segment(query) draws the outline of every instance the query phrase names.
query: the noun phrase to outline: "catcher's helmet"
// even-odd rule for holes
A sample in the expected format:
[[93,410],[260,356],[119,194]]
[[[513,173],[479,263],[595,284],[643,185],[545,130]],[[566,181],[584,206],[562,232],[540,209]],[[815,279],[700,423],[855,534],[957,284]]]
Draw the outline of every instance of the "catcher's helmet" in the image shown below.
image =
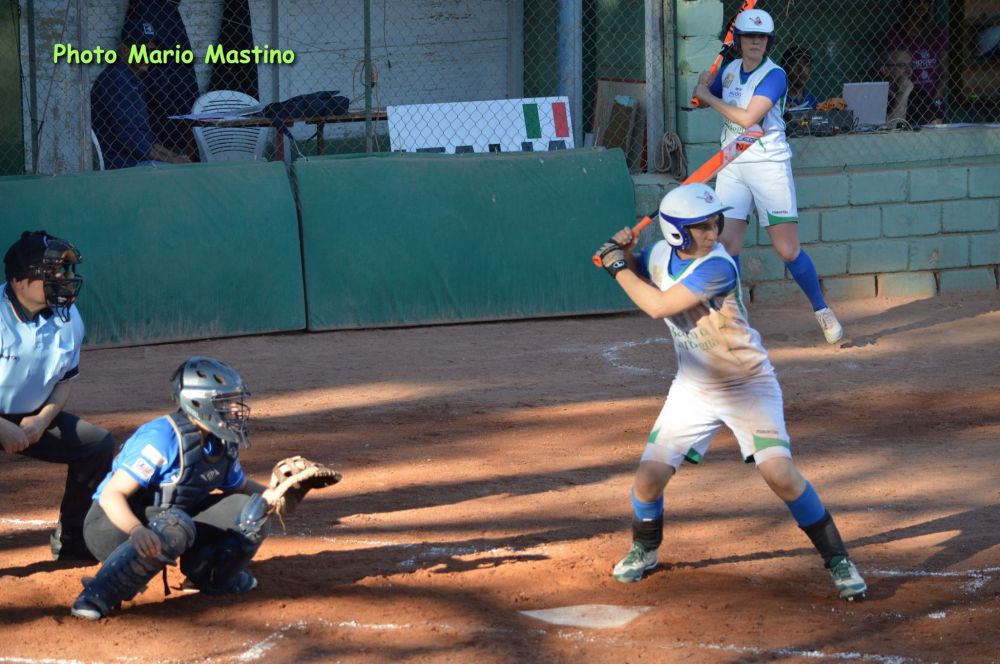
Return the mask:
[[19,240],[10,247],[4,257],[5,275],[8,282],[15,279],[38,279],[42,280],[47,305],[64,321],[69,320],[69,308],[76,301],[84,279],[76,274],[76,266],[82,262],[82,257],[74,245],[67,241],[50,235],[44,230],[38,231],[24,231]]
[[244,401],[250,394],[238,372],[227,364],[210,357],[196,356],[188,359],[177,368],[171,379],[173,398],[183,412],[195,422],[224,441],[250,447],[247,430],[250,408]]
[[717,218],[720,234],[723,226],[723,212],[732,208],[724,206],[712,188],[702,183],[695,183],[676,187],[664,196],[659,207],[659,220],[662,233],[668,244],[684,251],[691,245],[691,236],[686,227]]
[[767,12],[759,9],[749,9],[738,14],[733,26],[734,41],[738,52],[742,52],[739,37],[746,35],[765,35],[769,38],[765,54],[771,53],[775,42],[775,28],[773,19]]

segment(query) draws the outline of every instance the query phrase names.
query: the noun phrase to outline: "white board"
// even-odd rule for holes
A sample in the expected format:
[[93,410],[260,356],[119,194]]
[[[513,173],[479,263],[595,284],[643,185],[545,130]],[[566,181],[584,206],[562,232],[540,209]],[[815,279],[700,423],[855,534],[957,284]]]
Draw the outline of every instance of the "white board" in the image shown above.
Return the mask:
[[441,153],[542,151],[573,148],[573,134],[567,97],[550,97],[392,106],[387,107],[390,146],[393,151]]

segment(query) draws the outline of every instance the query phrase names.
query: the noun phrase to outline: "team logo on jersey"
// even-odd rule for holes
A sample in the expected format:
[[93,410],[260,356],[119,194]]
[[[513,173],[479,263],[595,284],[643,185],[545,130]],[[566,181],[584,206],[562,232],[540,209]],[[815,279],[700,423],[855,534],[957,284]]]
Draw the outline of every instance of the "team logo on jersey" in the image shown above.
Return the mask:
[[723,87],[725,88],[730,86],[735,78],[733,74],[729,73],[724,77],[723,82]]
[[154,446],[148,444],[142,449],[141,456],[155,466],[161,466],[165,464],[166,460]]
[[139,458],[130,466],[131,470],[135,473],[135,475],[144,481],[148,481],[153,477],[154,469],[144,458]]
[[222,474],[216,469],[213,468],[208,470],[200,475],[201,479],[207,482],[210,482],[218,478]]

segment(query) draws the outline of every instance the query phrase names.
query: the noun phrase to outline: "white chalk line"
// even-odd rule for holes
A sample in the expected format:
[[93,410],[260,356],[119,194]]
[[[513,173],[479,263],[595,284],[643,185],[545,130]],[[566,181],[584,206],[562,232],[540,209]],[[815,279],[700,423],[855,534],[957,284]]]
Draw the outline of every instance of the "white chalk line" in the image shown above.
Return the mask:
[[0,526],[12,526],[16,529],[24,529],[40,527],[55,527],[57,522],[54,520],[28,519],[7,518],[0,518]]
[[868,570],[868,575],[888,577],[923,578],[967,578],[970,580],[960,586],[965,591],[971,593],[977,592],[993,579],[992,575],[1000,573],[1000,567],[990,567],[977,570],[936,572],[925,570]]
[[0,663],[23,664],[87,664],[83,661],[74,659],[54,659],[48,658],[40,659],[13,657],[0,656]]
[[625,341],[616,343],[604,348],[601,353],[605,360],[613,366],[627,373],[643,375],[648,375],[669,376],[671,372],[645,367],[638,367],[625,362],[618,357],[624,350],[654,344],[673,344],[669,338],[660,337],[647,339],[642,341]]
[[524,548],[510,547],[441,546],[429,543],[397,542],[348,538],[322,537],[321,540],[336,543],[343,543],[356,545],[390,547],[405,549],[420,547],[430,547],[426,550],[397,564],[397,567],[406,570],[413,570],[420,561],[486,554],[524,553],[536,550],[545,551],[545,546],[540,546]]
[[[647,649],[651,647],[662,650],[697,649],[757,655],[775,655],[783,657],[801,657],[805,658],[877,662],[884,664],[918,664],[924,660],[899,656],[856,652],[836,652],[790,648],[765,648],[732,644],[710,644],[694,642],[676,642],[668,644],[659,644],[643,641],[641,646]],[[544,629],[518,630],[494,627],[469,629],[456,628],[446,623],[433,624],[435,631],[466,637],[482,636],[488,634],[515,634],[520,632],[543,637],[549,632]],[[421,625],[405,624],[366,624],[353,621],[332,622],[322,619],[313,623],[327,628],[353,629],[379,631],[420,629]],[[580,641],[607,646],[636,645],[634,640],[587,634],[581,631],[568,632],[559,630],[554,633],[559,639]],[[259,658],[258,652],[263,644],[272,644],[293,627],[304,630],[308,625],[304,620],[281,627],[263,641],[254,644],[244,653],[235,658],[239,661],[252,661]]]
[[284,634],[293,628],[303,632],[307,627],[307,622],[300,620],[281,627],[263,640],[254,643],[249,646],[247,650],[235,657],[235,661],[255,661],[263,657],[267,652],[273,648],[276,642],[284,638]]

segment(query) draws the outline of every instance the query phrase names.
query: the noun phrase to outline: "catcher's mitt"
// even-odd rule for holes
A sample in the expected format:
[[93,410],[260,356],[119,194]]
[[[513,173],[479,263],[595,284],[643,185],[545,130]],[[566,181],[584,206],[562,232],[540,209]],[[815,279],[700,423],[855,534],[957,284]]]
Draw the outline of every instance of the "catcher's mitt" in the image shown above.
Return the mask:
[[295,456],[278,461],[271,472],[270,488],[274,498],[271,504],[272,510],[281,515],[291,514],[309,491],[330,486],[340,481],[342,476],[332,468],[299,456]]

